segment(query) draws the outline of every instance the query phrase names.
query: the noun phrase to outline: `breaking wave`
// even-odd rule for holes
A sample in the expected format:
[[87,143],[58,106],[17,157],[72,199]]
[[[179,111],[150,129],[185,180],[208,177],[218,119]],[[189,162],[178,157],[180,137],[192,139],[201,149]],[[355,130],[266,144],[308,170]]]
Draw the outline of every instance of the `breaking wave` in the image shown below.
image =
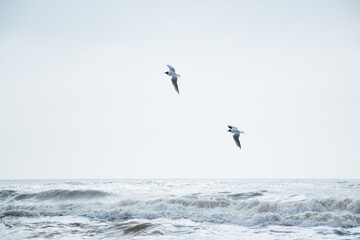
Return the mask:
[[[227,193],[208,195],[197,194],[175,197],[152,199],[147,200],[134,198],[130,199],[124,199],[104,191],[92,190],[52,190],[35,193],[23,193],[3,190],[0,194],[0,200],[6,200],[7,204],[0,204],[0,218],[9,217],[69,216],[79,216],[102,221],[126,220],[131,219],[156,219],[160,218],[177,219],[187,219],[198,222],[225,223],[248,226],[261,225],[317,226],[322,225],[337,227],[360,227],[360,199],[346,198],[338,199],[334,198],[312,199],[306,199],[290,201],[271,201],[263,198],[264,192]],[[101,201],[82,203],[90,199],[95,200],[103,199],[107,201]]]

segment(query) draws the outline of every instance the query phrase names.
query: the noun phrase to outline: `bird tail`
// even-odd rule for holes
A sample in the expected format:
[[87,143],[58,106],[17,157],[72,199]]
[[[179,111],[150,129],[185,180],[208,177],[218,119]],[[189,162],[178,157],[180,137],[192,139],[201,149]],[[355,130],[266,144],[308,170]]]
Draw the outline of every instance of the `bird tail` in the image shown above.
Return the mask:
[[176,75],[180,78],[182,76],[179,74]]

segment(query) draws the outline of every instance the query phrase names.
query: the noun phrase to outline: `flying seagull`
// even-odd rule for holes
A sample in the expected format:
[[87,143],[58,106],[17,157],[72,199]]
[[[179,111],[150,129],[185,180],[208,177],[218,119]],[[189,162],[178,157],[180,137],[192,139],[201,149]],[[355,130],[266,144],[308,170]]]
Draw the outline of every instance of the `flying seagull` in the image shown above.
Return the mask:
[[233,138],[237,146],[241,149],[241,145],[239,139],[240,133],[244,133],[243,131],[239,131],[236,127],[228,125],[229,129],[228,128],[228,132],[234,133]]
[[178,84],[177,83],[178,77],[181,77],[179,76],[181,75],[176,73],[174,68],[170,65],[167,65],[167,66],[169,69],[170,70],[164,73],[172,77],[171,80],[174,87],[178,94],[179,94]]

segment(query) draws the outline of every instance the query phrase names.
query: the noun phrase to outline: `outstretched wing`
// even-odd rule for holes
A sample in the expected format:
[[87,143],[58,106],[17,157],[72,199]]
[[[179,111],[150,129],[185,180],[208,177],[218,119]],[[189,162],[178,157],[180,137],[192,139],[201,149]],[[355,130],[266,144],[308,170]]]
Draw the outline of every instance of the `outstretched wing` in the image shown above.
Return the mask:
[[170,65],[167,65],[167,66],[170,70],[171,71],[175,73],[175,69]]
[[235,133],[233,136],[233,138],[237,146],[241,149],[241,145],[239,139],[240,133]]
[[177,77],[172,77],[171,80],[174,87],[178,94],[179,94],[179,91],[177,81]]

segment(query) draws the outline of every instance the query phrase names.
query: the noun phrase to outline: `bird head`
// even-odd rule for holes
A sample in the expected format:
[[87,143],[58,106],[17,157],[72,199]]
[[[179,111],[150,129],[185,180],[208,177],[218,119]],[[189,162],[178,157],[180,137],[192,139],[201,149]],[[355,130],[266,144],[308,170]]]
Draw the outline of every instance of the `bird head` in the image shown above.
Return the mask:
[[164,73],[168,75],[169,75],[169,74],[168,70],[167,72]]

